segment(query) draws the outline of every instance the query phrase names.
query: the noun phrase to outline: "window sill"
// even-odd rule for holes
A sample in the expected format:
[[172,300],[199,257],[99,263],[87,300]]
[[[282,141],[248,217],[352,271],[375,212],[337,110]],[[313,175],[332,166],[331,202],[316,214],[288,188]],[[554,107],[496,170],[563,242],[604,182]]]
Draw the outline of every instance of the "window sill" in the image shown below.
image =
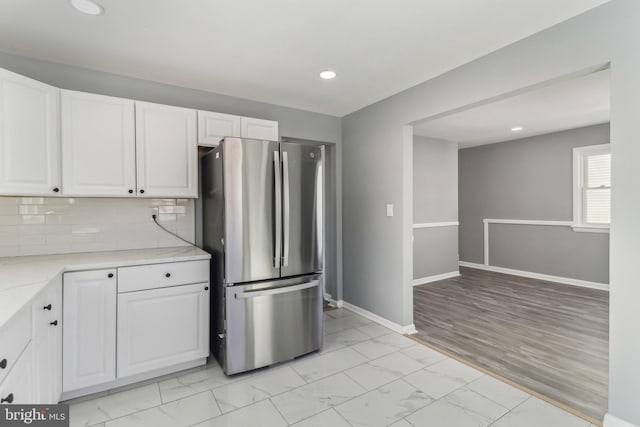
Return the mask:
[[610,229],[610,225],[599,225],[579,224],[575,224],[571,226],[574,232],[578,232],[601,233],[609,233]]

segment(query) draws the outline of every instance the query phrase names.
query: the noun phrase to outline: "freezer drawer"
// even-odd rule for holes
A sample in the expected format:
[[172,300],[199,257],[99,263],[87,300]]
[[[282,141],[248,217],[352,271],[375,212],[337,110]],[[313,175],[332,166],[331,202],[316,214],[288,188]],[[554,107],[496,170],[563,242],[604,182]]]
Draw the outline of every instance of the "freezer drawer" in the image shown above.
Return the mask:
[[317,350],[322,346],[323,334],[322,307],[322,292],[318,275],[243,286],[231,286],[226,288],[226,335],[224,369],[228,375],[257,368],[292,359],[298,356]]

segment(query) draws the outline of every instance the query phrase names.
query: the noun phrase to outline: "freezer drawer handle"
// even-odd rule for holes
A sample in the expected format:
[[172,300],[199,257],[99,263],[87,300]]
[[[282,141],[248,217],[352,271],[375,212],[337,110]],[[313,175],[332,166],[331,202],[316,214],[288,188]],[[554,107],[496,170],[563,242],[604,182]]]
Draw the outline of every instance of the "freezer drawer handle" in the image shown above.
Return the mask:
[[235,299],[246,299],[261,296],[267,296],[286,293],[299,291],[319,286],[319,280],[315,280],[313,281],[293,286],[287,286],[274,289],[267,290],[263,290],[244,292],[239,292],[235,293]]

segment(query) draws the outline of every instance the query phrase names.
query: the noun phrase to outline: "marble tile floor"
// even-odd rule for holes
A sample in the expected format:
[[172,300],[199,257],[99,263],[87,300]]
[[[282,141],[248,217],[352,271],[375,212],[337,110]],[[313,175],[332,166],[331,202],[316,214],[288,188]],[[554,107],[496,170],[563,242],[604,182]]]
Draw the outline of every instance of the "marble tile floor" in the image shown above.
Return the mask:
[[213,359],[204,367],[181,372],[174,375],[86,398],[70,401],[70,425],[110,427],[140,426],[159,427],[196,426],[201,427],[288,426],[310,427],[315,426],[346,427],[353,426],[510,427],[594,427],[586,421],[405,337],[344,309],[325,311],[325,345],[323,350],[296,360],[248,373],[226,377]]

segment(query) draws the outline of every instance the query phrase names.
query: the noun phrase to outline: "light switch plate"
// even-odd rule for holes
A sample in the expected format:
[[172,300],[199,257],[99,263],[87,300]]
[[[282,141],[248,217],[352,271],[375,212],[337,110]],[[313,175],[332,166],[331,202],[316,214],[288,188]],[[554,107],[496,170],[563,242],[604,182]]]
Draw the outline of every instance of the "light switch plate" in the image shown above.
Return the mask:
[[394,213],[393,204],[387,204],[386,207],[386,211],[387,217],[393,217],[394,215]]

